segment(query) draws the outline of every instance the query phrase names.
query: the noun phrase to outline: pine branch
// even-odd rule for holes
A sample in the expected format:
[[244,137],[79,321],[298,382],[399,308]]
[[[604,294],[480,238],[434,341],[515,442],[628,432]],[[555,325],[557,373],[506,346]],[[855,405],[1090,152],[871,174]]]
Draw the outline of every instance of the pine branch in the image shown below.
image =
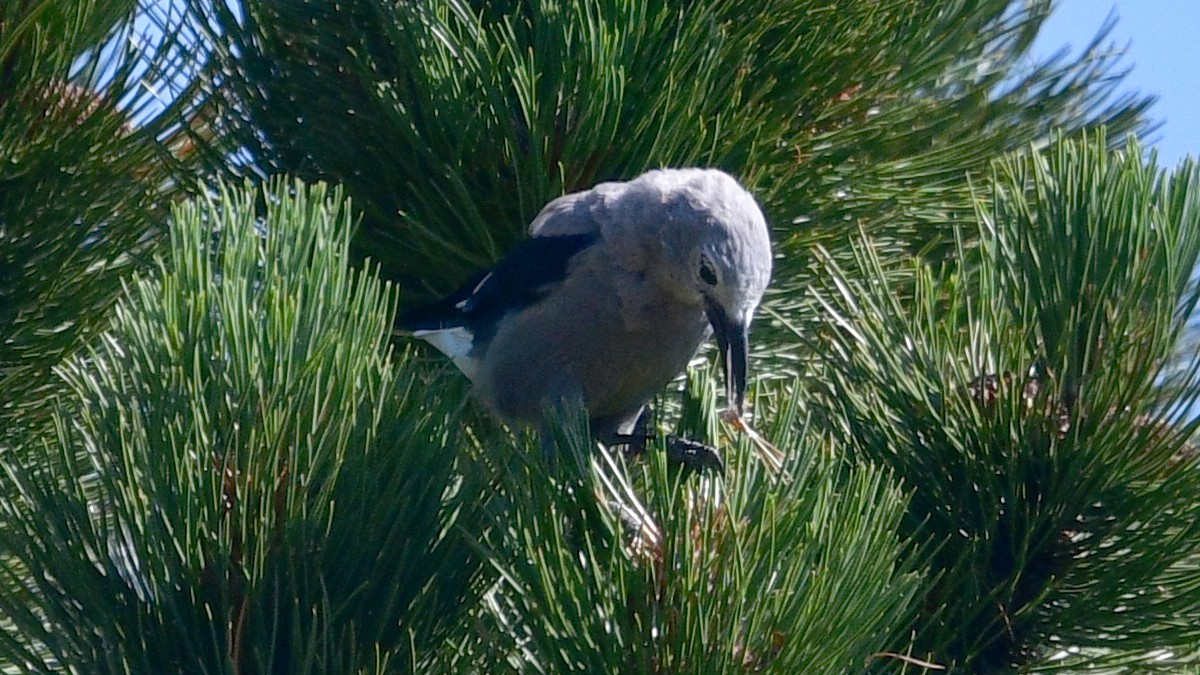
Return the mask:
[[[768,205],[781,258],[771,308],[798,325],[813,320],[793,298],[819,273],[810,253],[818,244],[842,258],[860,223],[899,256],[921,251],[938,258],[952,253],[953,228],[972,213],[967,178],[982,176],[997,153],[1048,143],[1051,128],[1076,130],[1107,122],[1114,139],[1143,126],[1149,98],[1111,99],[1121,66],[1115,55],[1096,49],[1077,59],[1029,63],[1028,51],[1050,3],[978,0],[938,3],[788,0],[687,3],[625,2],[390,3],[353,0],[306,3],[302,9],[251,0],[236,14],[222,3],[197,3],[211,30],[213,95],[224,101],[233,146],[245,148],[246,171],[285,172],[342,183],[363,210],[364,225],[356,244],[406,289],[406,303],[447,292],[512,246],[541,205],[559,194],[662,165],[715,164],[747,178]],[[778,327],[766,326],[774,370],[794,371],[792,343]]]
[[914,654],[973,673],[1036,665],[1067,646],[1084,650],[1075,663],[1097,665],[1122,659],[1165,667],[1154,650],[1186,650],[1195,643],[1195,562],[1200,551],[1200,512],[1196,508],[1197,457],[1188,440],[1198,424],[1179,416],[1200,398],[1195,352],[1182,355],[1191,368],[1171,376],[1185,329],[1200,294],[1189,278],[1200,252],[1197,170],[1189,163],[1169,177],[1144,160],[1136,143],[1122,153],[1106,153],[1107,139],[1099,135],[999,161],[991,180],[978,189],[979,248],[975,273],[918,266],[911,301],[886,285],[886,265],[868,240],[858,250],[857,271],[847,274],[829,257],[824,264],[832,283],[815,294],[829,327],[818,340],[826,367],[815,379],[823,425],[843,440],[853,455],[889,466],[914,493],[903,531],[928,547],[935,584],[926,587]]
[[[787,447],[789,480],[781,482],[759,462],[745,441],[729,449],[726,481],[667,465],[664,445],[631,465],[611,450],[593,448],[582,415],[555,423],[558,461],[550,468],[533,447],[508,459],[500,486],[509,503],[486,545],[501,580],[478,615],[478,638],[464,647],[469,671],[484,668],[536,672],[853,672],[878,659],[888,640],[908,622],[910,593],[917,581],[894,533],[905,501],[881,471],[844,466],[801,416],[795,390],[775,387],[757,392],[760,408],[772,412],[762,428]],[[693,372],[679,432],[716,442],[715,383],[709,373]]]
[[116,310],[113,327],[85,356],[73,359],[61,371],[72,392],[42,453],[24,452],[6,462],[1,502],[0,553],[5,559],[0,615],[8,618],[0,656],[9,667],[48,671],[57,663],[82,672],[358,672],[382,657],[394,664],[413,662],[434,649],[469,607],[480,578],[480,561],[465,538],[487,498],[478,480],[456,470],[453,402],[432,403],[418,384],[417,372],[393,363],[388,344],[396,295],[369,271],[348,267],[350,216],[336,191],[279,183],[266,192],[230,190],[176,209],[170,257],[156,273],[131,283]]
[[151,93],[154,85],[171,80],[189,62],[171,33],[155,44],[136,46],[136,2],[51,1],[7,4],[0,11],[0,166],[0,335],[0,428],[7,432],[45,423],[56,385],[49,370],[100,328],[125,275],[148,262],[161,241],[169,201],[185,193],[192,184],[197,162],[178,144],[188,133],[195,100],[184,91],[174,101],[161,106]]

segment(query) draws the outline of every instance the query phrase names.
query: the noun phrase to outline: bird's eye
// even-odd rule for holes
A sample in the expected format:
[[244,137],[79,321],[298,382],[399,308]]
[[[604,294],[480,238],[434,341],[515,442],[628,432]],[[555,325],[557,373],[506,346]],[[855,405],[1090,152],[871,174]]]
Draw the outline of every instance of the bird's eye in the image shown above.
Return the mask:
[[706,257],[702,256],[700,262],[699,277],[706,283],[713,286],[717,285],[718,281],[715,269]]

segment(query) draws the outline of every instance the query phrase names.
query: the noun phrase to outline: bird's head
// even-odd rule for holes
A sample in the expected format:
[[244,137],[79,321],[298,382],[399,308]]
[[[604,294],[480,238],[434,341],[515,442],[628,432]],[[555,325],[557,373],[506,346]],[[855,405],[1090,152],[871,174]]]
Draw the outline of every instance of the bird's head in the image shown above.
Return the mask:
[[770,279],[772,259],[768,230],[763,212],[751,194],[729,175],[711,168],[651,171],[629,184],[632,199],[627,203],[640,209],[642,218],[623,218],[618,220],[656,231],[653,236],[661,246],[655,266],[678,299],[702,305],[721,352],[728,402],[742,413],[747,385],[748,339],[750,323]]

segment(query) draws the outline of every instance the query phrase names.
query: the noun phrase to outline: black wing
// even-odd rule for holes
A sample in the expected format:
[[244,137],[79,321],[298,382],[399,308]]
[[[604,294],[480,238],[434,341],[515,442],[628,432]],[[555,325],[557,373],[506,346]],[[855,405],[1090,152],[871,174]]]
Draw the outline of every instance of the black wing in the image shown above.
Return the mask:
[[463,326],[477,333],[482,328],[492,325],[506,314],[536,302],[565,277],[570,260],[577,254],[597,242],[600,237],[596,233],[535,237],[524,240],[498,262],[491,271],[480,274],[450,296],[406,313],[396,323],[405,330],[437,330]]

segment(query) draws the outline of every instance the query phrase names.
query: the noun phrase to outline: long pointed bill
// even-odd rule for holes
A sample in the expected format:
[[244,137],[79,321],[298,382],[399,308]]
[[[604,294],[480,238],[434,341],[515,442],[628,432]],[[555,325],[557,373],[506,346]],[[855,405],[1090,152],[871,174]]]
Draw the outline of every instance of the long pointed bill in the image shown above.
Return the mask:
[[732,320],[716,302],[706,298],[706,315],[713,329],[720,350],[726,386],[727,403],[735,408],[739,416],[743,414],[745,395],[747,386],[748,340],[749,322],[743,322],[740,318]]

